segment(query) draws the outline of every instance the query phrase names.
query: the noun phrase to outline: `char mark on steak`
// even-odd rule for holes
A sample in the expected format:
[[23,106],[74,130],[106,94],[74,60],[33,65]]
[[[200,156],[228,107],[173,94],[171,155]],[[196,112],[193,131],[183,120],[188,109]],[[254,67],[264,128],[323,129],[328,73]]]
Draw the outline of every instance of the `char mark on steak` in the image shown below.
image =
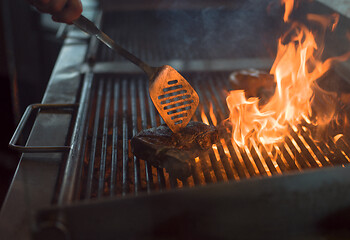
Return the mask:
[[135,156],[148,162],[153,166],[163,168],[171,175],[180,179],[185,179],[191,175],[191,168],[194,158],[209,149],[214,143],[218,142],[218,131],[215,127],[199,122],[190,122],[187,126],[176,133],[174,133],[164,124],[158,127],[144,130],[140,132],[132,138],[131,142],[132,150]]

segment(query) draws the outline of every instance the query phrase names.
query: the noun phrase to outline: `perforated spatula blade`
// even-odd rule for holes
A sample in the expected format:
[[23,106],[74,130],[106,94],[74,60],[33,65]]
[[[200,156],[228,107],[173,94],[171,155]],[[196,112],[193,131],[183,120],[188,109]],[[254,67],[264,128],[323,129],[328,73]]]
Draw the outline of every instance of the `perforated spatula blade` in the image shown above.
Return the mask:
[[189,83],[173,68],[170,66],[166,65],[159,68],[157,73],[153,76],[149,76],[150,80],[150,84],[149,88],[150,96],[156,108],[169,128],[174,132],[177,132],[188,124],[196,110],[199,103],[199,99],[198,95]]
[[81,15],[78,19],[73,22],[76,26],[85,32],[96,37],[106,45],[136,65],[142,69],[148,76],[150,82],[149,87],[150,96],[156,108],[169,128],[174,132],[176,132],[185,127],[191,119],[199,103],[199,99],[198,95],[189,83],[173,68],[171,66],[165,65],[161,67],[151,67],[117,44],[103,32],[92,22],[83,16]]

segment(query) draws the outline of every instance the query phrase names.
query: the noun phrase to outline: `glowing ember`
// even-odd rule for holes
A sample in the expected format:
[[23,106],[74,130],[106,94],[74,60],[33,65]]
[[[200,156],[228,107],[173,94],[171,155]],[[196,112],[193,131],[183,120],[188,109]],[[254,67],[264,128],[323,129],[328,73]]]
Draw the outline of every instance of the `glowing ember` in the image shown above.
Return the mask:
[[[330,68],[331,64],[334,60],[345,60],[349,57],[349,53],[342,56],[331,58],[321,61],[321,55],[323,51],[323,43],[317,43],[315,36],[305,25],[297,22],[293,22],[289,31],[279,39],[277,55],[270,72],[274,77],[276,84],[276,89],[274,94],[271,98],[265,105],[259,106],[259,99],[254,97],[246,99],[244,91],[241,90],[231,91],[226,99],[228,107],[230,111],[229,121],[232,126],[232,139],[241,147],[246,146],[247,138],[253,135],[263,144],[270,144],[278,142],[282,140],[288,132],[288,125],[295,126],[301,119],[311,115],[312,111],[311,105],[315,98],[315,91],[322,92],[315,82],[319,78]],[[309,14],[307,17],[309,21],[316,21],[324,28],[322,34],[329,28],[333,31],[338,21],[340,16],[335,14],[328,17]],[[325,114],[317,115],[315,124],[327,124],[332,118],[335,112],[330,110]],[[293,1],[286,0],[282,0],[285,6],[285,10],[284,21],[289,21],[290,14],[294,5]],[[291,40],[285,44],[287,39]]]

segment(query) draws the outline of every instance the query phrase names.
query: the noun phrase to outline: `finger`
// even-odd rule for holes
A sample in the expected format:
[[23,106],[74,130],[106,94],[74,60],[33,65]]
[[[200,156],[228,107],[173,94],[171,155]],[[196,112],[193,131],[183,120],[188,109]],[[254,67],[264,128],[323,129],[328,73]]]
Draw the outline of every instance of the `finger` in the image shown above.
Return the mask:
[[67,3],[67,0],[29,0],[34,2],[33,5],[40,11],[46,13],[55,14],[61,12],[64,8]]
[[51,15],[52,14],[57,14],[63,11],[65,6],[67,5],[67,0],[53,0],[55,1],[51,1],[49,5],[50,5],[49,7]]
[[52,18],[54,21],[63,22],[70,24],[80,16],[82,12],[82,5],[80,1],[81,0],[68,0],[67,3],[61,12],[55,14],[54,13]]

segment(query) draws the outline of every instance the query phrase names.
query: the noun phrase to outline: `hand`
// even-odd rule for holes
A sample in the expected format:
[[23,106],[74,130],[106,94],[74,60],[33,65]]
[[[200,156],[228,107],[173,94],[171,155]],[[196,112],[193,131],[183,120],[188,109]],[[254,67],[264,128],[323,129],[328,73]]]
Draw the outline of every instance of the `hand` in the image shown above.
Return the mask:
[[70,24],[80,16],[82,12],[82,5],[80,0],[28,0],[30,4],[31,4],[36,7],[39,11],[44,13],[48,13],[52,15],[52,19],[57,22],[62,22]]

